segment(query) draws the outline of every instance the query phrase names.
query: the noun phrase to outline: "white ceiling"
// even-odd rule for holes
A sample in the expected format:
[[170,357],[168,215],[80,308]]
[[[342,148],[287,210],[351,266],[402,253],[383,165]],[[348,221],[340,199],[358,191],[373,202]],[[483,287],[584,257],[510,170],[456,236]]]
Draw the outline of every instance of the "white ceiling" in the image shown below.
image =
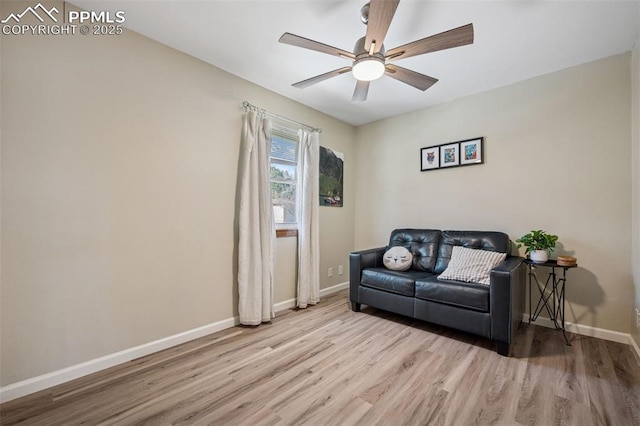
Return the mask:
[[74,0],[75,4],[87,10],[126,11],[126,27],[275,92],[351,124],[358,125],[441,103],[533,77],[631,50],[637,37],[640,25],[640,8],[637,1],[523,1],[435,1],[401,0],[384,43],[387,49],[473,22],[475,35],[474,44],[397,61],[399,65],[439,79],[433,87],[423,92],[386,76],[371,83],[368,100],[363,103],[352,103],[351,98],[355,85],[355,79],[348,73],[303,89],[291,88],[292,83],[350,64],[348,60],[280,43],[278,39],[285,31],[351,51],[356,40],[364,35],[366,28],[360,21],[360,9],[366,0],[252,0],[166,1]]

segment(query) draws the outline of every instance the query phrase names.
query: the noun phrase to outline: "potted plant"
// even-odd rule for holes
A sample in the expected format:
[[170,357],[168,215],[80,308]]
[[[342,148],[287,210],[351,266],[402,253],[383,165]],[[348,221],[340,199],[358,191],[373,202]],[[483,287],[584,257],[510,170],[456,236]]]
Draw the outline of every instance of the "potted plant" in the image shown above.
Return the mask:
[[554,249],[558,239],[557,235],[549,234],[542,230],[532,230],[531,232],[524,235],[516,240],[518,250],[522,246],[526,247],[525,255],[529,255],[531,260],[536,263],[543,263],[548,261],[550,251]]

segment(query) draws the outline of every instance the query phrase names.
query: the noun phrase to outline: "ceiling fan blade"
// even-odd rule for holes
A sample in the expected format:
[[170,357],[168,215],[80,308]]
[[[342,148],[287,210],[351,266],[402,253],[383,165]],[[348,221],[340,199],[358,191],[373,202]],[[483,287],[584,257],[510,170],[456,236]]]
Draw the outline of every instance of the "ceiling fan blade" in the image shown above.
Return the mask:
[[369,89],[370,81],[366,81],[358,80],[352,98],[352,102],[362,102],[366,101]]
[[438,81],[438,79],[404,68],[392,64],[388,64],[385,69],[385,74],[393,78],[416,88],[420,90],[425,91]]
[[346,66],[317,76],[298,82],[292,85],[297,88],[305,88],[317,83],[342,74],[351,71],[351,66]]
[[279,42],[282,43],[304,48],[336,56],[343,57],[350,59],[355,59],[355,55],[353,53],[325,44],[299,36],[289,33],[285,33],[280,37]]
[[[379,52],[400,0],[371,0],[369,4],[369,11],[364,49],[368,52],[373,54]],[[373,52],[370,51],[372,42],[373,44],[375,41]]]
[[399,47],[394,48],[386,52],[385,59],[390,60],[395,60],[402,59],[414,56],[446,49],[472,44],[474,40],[473,24],[468,24],[463,26],[412,42]]

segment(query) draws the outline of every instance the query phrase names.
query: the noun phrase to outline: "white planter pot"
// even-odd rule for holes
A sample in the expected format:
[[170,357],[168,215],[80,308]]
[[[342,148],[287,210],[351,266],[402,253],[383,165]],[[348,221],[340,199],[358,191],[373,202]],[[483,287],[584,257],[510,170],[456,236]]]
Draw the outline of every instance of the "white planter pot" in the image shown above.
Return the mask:
[[548,261],[548,251],[546,250],[534,250],[530,252],[530,260],[536,263],[544,263]]

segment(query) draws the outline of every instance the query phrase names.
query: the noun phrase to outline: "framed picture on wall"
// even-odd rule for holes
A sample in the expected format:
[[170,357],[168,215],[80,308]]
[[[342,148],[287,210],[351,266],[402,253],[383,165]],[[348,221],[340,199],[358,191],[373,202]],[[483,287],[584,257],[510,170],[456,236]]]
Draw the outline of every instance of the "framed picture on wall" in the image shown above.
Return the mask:
[[440,146],[431,146],[433,147],[421,148],[421,171],[437,169],[440,167]]
[[336,207],[342,207],[344,201],[343,197],[344,189],[343,191],[344,183],[343,179],[344,173],[344,154],[325,147],[320,146],[319,151],[319,206]]
[[479,164],[483,163],[483,137],[472,139],[458,142],[460,143],[460,165],[464,165]]
[[440,146],[440,167],[442,168],[456,166],[460,165],[460,144],[457,142]]

